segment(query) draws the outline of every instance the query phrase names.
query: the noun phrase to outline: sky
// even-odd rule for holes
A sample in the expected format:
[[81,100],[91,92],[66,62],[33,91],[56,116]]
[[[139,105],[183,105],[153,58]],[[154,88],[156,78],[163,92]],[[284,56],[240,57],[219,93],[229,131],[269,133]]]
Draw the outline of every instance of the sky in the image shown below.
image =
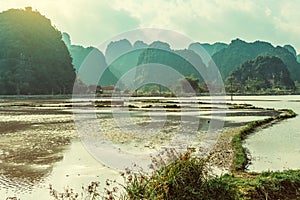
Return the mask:
[[23,8],[29,5],[51,20],[53,25],[61,31],[69,33],[71,37],[72,43],[85,46],[98,46],[107,40],[121,33],[140,28],[155,28],[171,30],[182,34],[194,41],[205,43],[223,42],[228,43],[232,40],[238,38],[250,42],[261,40],[269,42],[275,46],[279,45],[292,44],[300,55],[300,0],[193,0],[94,0],[0,0],[0,12],[12,8]]

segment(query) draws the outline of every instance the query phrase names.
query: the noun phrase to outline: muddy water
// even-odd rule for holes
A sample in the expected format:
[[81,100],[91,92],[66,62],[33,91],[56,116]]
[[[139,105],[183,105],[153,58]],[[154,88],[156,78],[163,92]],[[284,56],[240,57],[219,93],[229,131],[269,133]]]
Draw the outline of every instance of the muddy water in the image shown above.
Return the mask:
[[[48,187],[50,183],[55,188],[61,191],[68,186],[75,189],[80,192],[83,185],[87,185],[92,181],[99,180],[104,183],[107,178],[121,180],[118,171],[107,168],[86,151],[79,138],[74,126],[74,118],[71,107],[71,101],[66,99],[64,100],[47,99],[39,100],[32,99],[28,100],[14,100],[2,99],[0,103],[0,197],[15,196],[21,199],[50,199]],[[205,131],[211,118],[211,107],[219,106],[219,110],[214,112],[214,118],[221,120],[226,111],[225,127],[238,126],[247,122],[260,118],[265,118],[274,114],[273,112],[267,112],[259,110],[227,110],[223,105],[199,104],[199,99],[185,99],[182,107],[183,111],[179,113],[180,108],[172,108],[172,105],[177,104],[177,100],[172,98],[161,98],[159,102],[153,101],[153,99],[140,99],[129,102],[136,107],[130,109],[130,115],[137,124],[142,127],[150,123],[149,111],[153,111],[156,116],[163,116],[167,111],[167,120],[162,127],[161,133],[152,138],[142,136],[132,127],[130,136],[121,132],[111,115],[111,108],[107,107],[100,107],[96,109],[97,117],[100,124],[104,127],[107,138],[111,139],[122,148],[135,152],[147,149],[152,149],[157,146],[162,145],[166,140],[168,134],[170,138],[173,133],[177,131],[182,115],[194,118],[200,121],[199,129],[199,133]],[[91,104],[90,101],[80,101],[79,104]],[[86,112],[86,109],[76,110],[79,112]],[[161,118],[158,117],[156,122],[160,123]],[[166,103],[170,105],[170,108],[165,108]],[[149,104],[154,106],[149,108]]]

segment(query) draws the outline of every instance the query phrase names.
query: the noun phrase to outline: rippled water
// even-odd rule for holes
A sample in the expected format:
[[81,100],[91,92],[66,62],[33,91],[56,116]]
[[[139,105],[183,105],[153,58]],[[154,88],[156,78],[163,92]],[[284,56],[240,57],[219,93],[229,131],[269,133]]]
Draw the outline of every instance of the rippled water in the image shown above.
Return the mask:
[[[80,192],[82,185],[87,185],[92,181],[99,180],[103,182],[108,178],[115,179],[121,179],[117,171],[107,168],[87,152],[84,148],[80,140],[74,126],[74,120],[72,111],[70,107],[71,101],[66,99],[54,100],[14,100],[2,99],[0,103],[0,193],[1,197],[6,196],[16,196],[22,199],[49,199],[48,188],[50,183],[55,188],[62,191],[64,187],[69,186]],[[142,98],[138,98],[130,103],[140,108],[130,110],[130,115],[133,119],[140,127],[147,126],[151,122],[149,115],[150,110],[155,123],[160,123],[161,118],[158,116],[164,116],[167,109],[167,120],[163,125],[160,133],[150,140],[135,129],[131,127],[130,135],[122,133],[115,121],[112,117],[111,108],[104,107],[100,107],[95,110],[81,109],[78,110],[74,109],[74,112],[83,113],[95,112],[99,123],[104,128],[104,132],[108,138],[114,141],[121,148],[126,148],[134,153],[143,150],[151,149],[164,143],[166,139],[166,134],[172,135],[179,127],[181,117],[185,116],[193,118],[193,122],[199,121],[198,133],[205,132],[212,117],[211,112],[211,107],[218,106],[221,108],[214,112],[213,118],[221,121],[225,111],[227,114],[225,121],[225,127],[237,126],[253,120],[265,118],[273,113],[265,113],[255,110],[246,112],[242,110],[226,110],[224,105],[198,104],[199,99],[191,98],[181,99],[182,110],[177,108],[173,109],[172,108],[166,109],[162,107],[167,104],[175,105],[178,100],[173,98],[160,98],[163,102],[157,103],[155,108],[146,108],[151,102],[144,102]],[[79,105],[89,105],[92,103],[88,100],[76,100]],[[201,101],[211,102],[207,97],[201,97]],[[146,98],[146,100],[151,100],[151,98]]]

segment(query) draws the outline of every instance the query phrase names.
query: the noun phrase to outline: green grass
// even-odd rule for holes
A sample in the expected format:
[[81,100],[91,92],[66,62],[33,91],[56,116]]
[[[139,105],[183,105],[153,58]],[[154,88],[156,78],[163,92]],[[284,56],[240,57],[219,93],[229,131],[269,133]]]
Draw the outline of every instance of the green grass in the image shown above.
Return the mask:
[[174,104],[168,104],[163,106],[165,108],[181,108],[180,105]]
[[239,199],[300,199],[300,170],[289,170],[281,172],[264,172],[260,174],[251,174],[247,173],[240,177],[236,177],[228,175],[222,176],[223,181],[227,182],[228,184],[236,189],[237,197]]
[[145,199],[158,200],[162,199],[167,200],[180,200],[225,199],[300,199],[300,170],[289,170],[281,172],[264,172],[260,174],[256,173],[240,173],[236,175],[232,175],[226,174],[219,177],[208,177],[207,164],[204,160],[193,157],[189,153],[182,156],[173,162],[165,166],[149,175],[141,173],[133,175],[125,186],[126,194],[122,199],[129,199],[134,200]]
[[144,199],[158,200],[162,199],[167,200],[181,200],[224,199],[300,199],[300,170],[289,170],[281,172],[264,172],[260,174],[256,173],[241,173],[234,175],[225,174],[225,175],[219,177],[209,176],[206,161],[195,157],[188,153],[181,156],[173,162],[167,165],[166,165],[150,174],[140,173],[130,174],[125,186],[126,194],[123,199],[139,200]]
[[127,181],[125,187],[126,192],[125,199],[140,200],[140,199],[163,200],[184,200],[182,199],[191,200],[214,199],[237,199],[236,191],[225,182],[222,177],[209,178],[207,166],[205,161],[197,157],[192,157],[190,150],[188,152],[180,156],[172,162],[159,168],[158,170],[154,170],[151,174],[137,173],[128,175],[126,179]]

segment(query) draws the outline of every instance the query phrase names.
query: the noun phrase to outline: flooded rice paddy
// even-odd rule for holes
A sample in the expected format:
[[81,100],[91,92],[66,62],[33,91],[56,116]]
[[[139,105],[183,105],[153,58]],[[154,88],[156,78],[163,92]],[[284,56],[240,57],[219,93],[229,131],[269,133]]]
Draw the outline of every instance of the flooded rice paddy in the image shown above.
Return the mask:
[[251,161],[250,165],[248,166],[248,170],[258,172],[270,170],[275,171],[289,169],[300,169],[300,126],[299,122],[300,106],[300,95],[291,95],[289,96],[266,96],[244,97],[236,97],[235,99],[237,103],[249,103],[259,107],[281,109],[291,109],[299,115],[294,118],[288,119],[264,129],[258,131],[254,134],[250,135],[245,141],[244,146],[248,149]]
[[[247,109],[228,109],[227,104],[211,104],[209,97],[201,97],[197,98],[184,98],[179,100],[175,98],[135,98],[123,106],[115,106],[111,107],[106,104],[109,99],[96,99],[96,101],[83,99],[72,100],[68,99],[11,99],[3,98],[0,102],[0,196],[16,196],[21,199],[50,199],[48,187],[51,183],[55,189],[62,190],[66,186],[80,191],[82,185],[87,185],[92,181],[97,180],[104,183],[107,178],[121,180],[118,171],[111,168],[104,162],[96,156],[90,154],[91,150],[86,148],[86,143],[79,132],[73,120],[79,115],[96,116],[97,123],[101,128],[101,135],[97,135],[98,128],[95,136],[110,141],[122,152],[139,153],[154,151],[160,147],[169,144],[177,133],[185,133],[195,129],[192,142],[196,145],[201,143],[205,134],[214,120],[222,124],[222,128],[226,129],[239,126],[251,121],[277,115],[273,110]],[[270,138],[259,136],[261,132],[275,128],[275,133],[292,126],[296,126],[297,118],[279,123],[248,138],[245,145],[248,148],[253,158],[253,167],[256,160],[262,160],[262,152],[274,152],[267,155],[273,155],[276,150],[281,150],[284,158],[286,152],[276,144],[269,142],[273,138],[275,142],[282,138],[280,133],[277,137],[269,136]],[[254,97],[236,97],[234,103],[250,103],[256,106],[282,108],[291,108],[298,112],[297,101],[300,96],[293,96],[293,100],[288,97],[274,97],[270,98]],[[300,138],[297,129],[289,129],[296,135],[289,134],[286,138],[290,138],[285,145],[297,144],[296,138]],[[123,160],[115,159],[114,162],[129,164],[128,159],[123,156]],[[260,149],[259,145],[266,146],[266,142],[271,145],[267,149]],[[127,116],[123,117],[122,112],[125,107]],[[290,149],[293,153],[297,152],[295,148]],[[258,164],[262,168],[267,165]],[[120,127],[120,123],[127,125]],[[290,163],[289,156],[286,161]],[[186,126],[181,126],[183,121]],[[128,123],[128,115],[131,121]],[[174,142],[180,142],[180,138]],[[72,109],[72,105],[77,105]],[[278,126],[283,126],[279,130]]]

